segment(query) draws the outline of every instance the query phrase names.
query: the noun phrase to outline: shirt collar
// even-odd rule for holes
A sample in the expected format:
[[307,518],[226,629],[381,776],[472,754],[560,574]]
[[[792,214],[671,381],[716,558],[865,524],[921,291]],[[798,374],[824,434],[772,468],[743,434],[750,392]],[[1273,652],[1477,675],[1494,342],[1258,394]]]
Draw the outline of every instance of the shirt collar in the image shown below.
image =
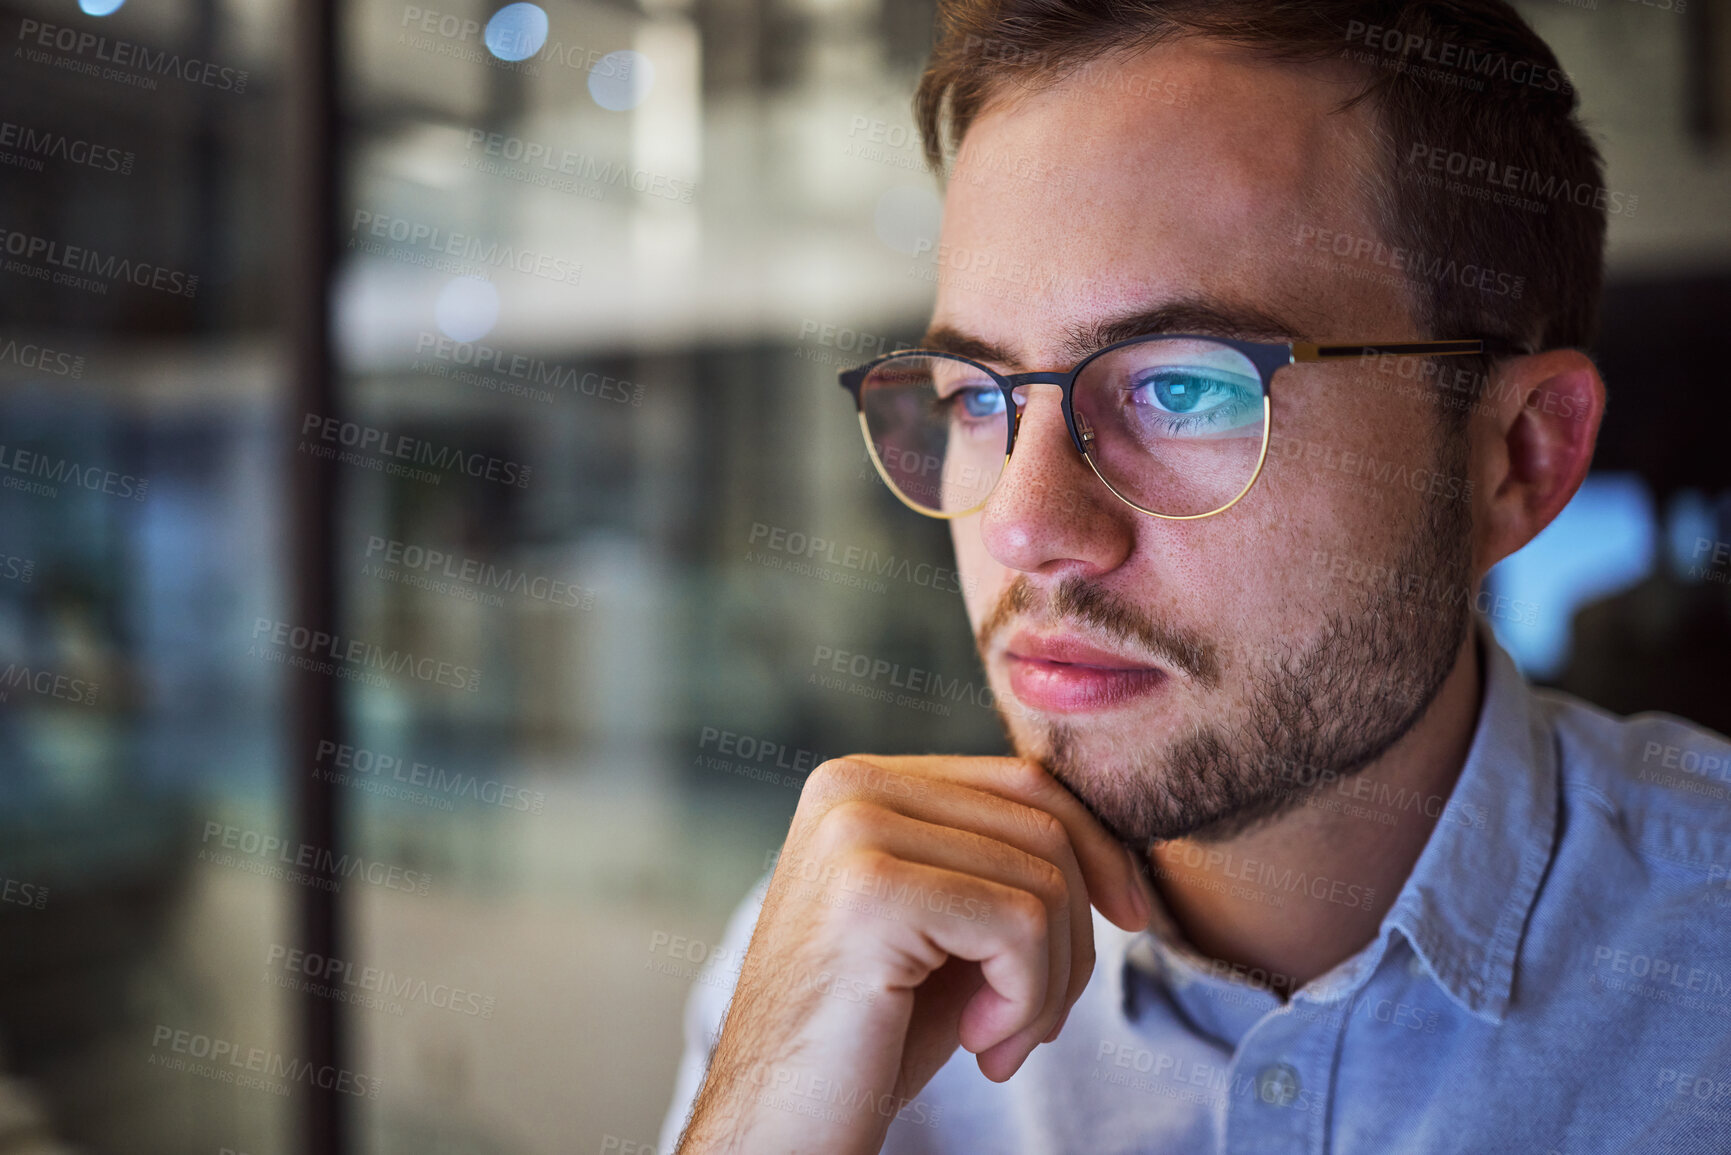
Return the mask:
[[1541,882],[1553,855],[1558,815],[1557,749],[1548,714],[1537,706],[1532,691],[1482,619],[1476,618],[1484,675],[1483,701],[1478,725],[1463,770],[1435,830],[1382,926],[1402,931],[1437,982],[1465,1009],[1493,1023],[1501,1023],[1508,1007],[1518,949]]
[[[1381,962],[1394,931],[1400,931],[1432,977],[1465,1011],[1499,1024],[1508,1008],[1518,947],[1554,848],[1558,808],[1556,746],[1547,715],[1536,706],[1532,691],[1481,617],[1474,615],[1482,662],[1482,703],[1472,742],[1458,780],[1423,851],[1371,944],[1307,986],[1296,996],[1324,1003],[1350,995],[1369,979]],[[1131,970],[1162,974],[1167,982],[1226,981],[1185,942],[1157,895],[1148,932],[1112,934],[1109,948],[1118,958],[1119,1004],[1133,1014],[1136,987]]]

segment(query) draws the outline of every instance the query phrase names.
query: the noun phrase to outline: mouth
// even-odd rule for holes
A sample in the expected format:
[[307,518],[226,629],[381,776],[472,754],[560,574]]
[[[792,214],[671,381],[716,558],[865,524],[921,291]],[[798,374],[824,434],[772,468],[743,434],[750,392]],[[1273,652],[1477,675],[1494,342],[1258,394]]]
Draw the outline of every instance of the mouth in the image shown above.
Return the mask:
[[1075,635],[1040,635],[1024,630],[1010,639],[1003,654],[1013,694],[1030,709],[1056,713],[1076,713],[1106,710],[1158,692],[1171,680],[1168,671],[1159,665],[1087,643]]

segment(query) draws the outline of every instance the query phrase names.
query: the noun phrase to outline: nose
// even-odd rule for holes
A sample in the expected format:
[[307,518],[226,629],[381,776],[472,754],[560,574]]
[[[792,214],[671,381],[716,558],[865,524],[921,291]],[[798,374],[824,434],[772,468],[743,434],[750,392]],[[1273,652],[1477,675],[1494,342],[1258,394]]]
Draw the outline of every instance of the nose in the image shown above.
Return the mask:
[[1039,382],[1018,385],[1017,431],[1010,458],[982,513],[981,531],[985,548],[998,563],[1021,572],[1054,576],[1094,576],[1114,570],[1130,556],[1134,546],[1136,513],[1107,490],[1075,448],[1062,414],[1062,391],[1056,384]]

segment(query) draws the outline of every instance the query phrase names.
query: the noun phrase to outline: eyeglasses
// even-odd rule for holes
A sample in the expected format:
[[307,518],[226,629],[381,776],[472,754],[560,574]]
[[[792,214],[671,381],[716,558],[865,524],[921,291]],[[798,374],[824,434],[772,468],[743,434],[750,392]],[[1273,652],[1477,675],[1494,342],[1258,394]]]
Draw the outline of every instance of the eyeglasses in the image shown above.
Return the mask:
[[1422,357],[1523,351],[1498,338],[1367,344],[1264,343],[1207,336],[1155,334],[1123,340],[1096,350],[1067,372],[999,373],[982,364],[950,353],[918,350],[899,351],[838,374],[856,402],[869,454],[883,479],[901,502],[925,516],[952,519],[981,510],[1003,473],[1019,428],[1027,385],[1050,382],[1062,387],[1062,412],[1074,446],[1112,493],[1143,514],[1170,520],[1193,520],[1225,511],[1241,499],[1258,478],[1266,461],[1271,424],[1270,382],[1278,369],[1289,364],[1385,356]]

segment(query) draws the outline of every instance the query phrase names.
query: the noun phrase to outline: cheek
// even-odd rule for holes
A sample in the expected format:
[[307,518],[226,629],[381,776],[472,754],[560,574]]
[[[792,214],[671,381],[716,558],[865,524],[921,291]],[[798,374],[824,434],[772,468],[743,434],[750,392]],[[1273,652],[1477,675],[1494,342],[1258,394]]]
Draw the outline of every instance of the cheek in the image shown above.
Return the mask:
[[[1461,482],[1432,472],[1432,417],[1420,403],[1375,390],[1375,381],[1357,379],[1337,366],[1338,382],[1294,375],[1276,401],[1275,425],[1263,474],[1247,502],[1269,521],[1264,528],[1270,541],[1281,543],[1289,576],[1306,575],[1320,554],[1345,553],[1375,561],[1402,538],[1401,529],[1424,515],[1431,488],[1444,495]],[[1341,394],[1356,389],[1363,394],[1356,405],[1339,405]]]
[[985,546],[981,532],[982,515],[976,514],[949,522],[957,570],[960,579],[971,628],[976,631],[986,615],[1013,579],[1013,572],[993,558]]
[[[1367,600],[1393,592],[1392,584],[1402,579],[1416,535],[1428,535],[1426,503],[1445,499],[1417,493],[1395,476],[1382,476],[1347,459],[1344,467],[1319,460],[1274,464],[1264,475],[1266,503],[1246,512],[1260,515],[1258,528],[1270,545],[1264,550],[1242,541],[1242,586],[1270,636],[1281,636],[1302,646],[1317,639],[1331,617],[1357,615]],[[1395,438],[1385,438],[1366,447],[1386,461]],[[1428,490],[1430,473],[1421,474]]]

